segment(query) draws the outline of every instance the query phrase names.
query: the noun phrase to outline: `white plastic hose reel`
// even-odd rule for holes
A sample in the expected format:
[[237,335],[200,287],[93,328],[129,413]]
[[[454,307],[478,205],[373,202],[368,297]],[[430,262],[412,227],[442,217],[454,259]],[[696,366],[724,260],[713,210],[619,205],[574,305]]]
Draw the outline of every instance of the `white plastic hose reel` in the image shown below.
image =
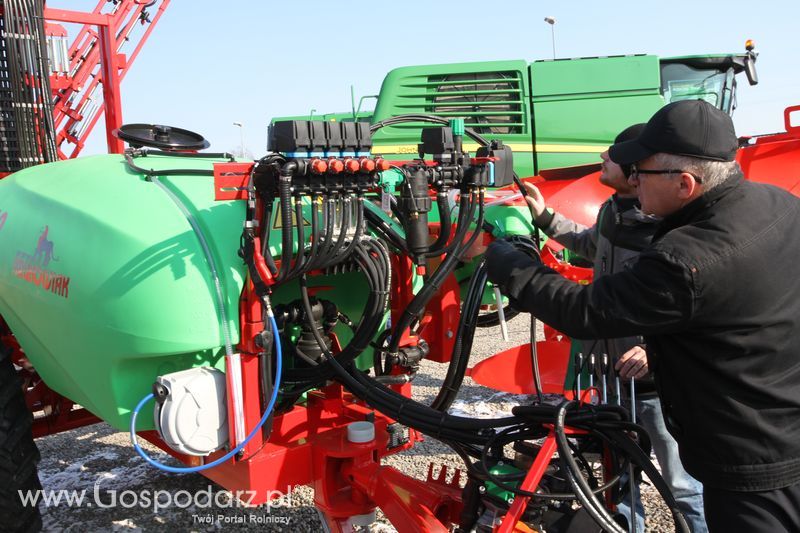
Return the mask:
[[159,435],[174,450],[191,456],[205,456],[224,447],[228,442],[228,430],[225,374],[217,369],[208,367],[198,367],[161,376],[157,378],[155,387],[156,399],[154,418]]

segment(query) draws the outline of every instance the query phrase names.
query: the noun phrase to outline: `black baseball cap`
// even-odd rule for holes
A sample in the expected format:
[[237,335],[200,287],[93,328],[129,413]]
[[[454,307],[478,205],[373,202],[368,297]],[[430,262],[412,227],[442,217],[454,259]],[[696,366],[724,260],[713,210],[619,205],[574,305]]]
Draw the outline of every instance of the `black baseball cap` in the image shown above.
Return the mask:
[[[615,145],[635,139],[639,137],[643,131],[646,125],[645,123],[639,123],[628,127],[618,134],[614,141]],[[620,167],[623,173],[626,178],[630,177],[632,170],[632,164],[622,164]]]
[[628,127],[623,130],[618,134],[614,140],[614,144],[618,144],[629,141],[635,139],[640,136],[646,126],[646,123],[639,123]]
[[654,114],[637,138],[613,145],[609,150],[609,158],[619,165],[629,165],[642,160],[656,153],[666,153],[719,161],[733,161],[738,147],[738,142],[730,116],[712,105],[702,100],[683,100],[666,105]]

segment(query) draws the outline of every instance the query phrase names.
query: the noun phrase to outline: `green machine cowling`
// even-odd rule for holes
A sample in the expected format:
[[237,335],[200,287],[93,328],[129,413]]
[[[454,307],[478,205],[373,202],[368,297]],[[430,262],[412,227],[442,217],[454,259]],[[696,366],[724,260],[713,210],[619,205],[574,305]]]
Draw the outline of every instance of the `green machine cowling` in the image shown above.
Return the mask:
[[[51,388],[81,404],[116,427],[124,427],[129,409],[148,389],[156,376],[194,366],[222,366],[223,340],[211,279],[200,243],[176,204],[152,183],[128,170],[121,156],[99,156],[35,167],[18,173],[0,182],[0,211],[6,212],[6,222],[0,231],[0,311],[36,369]],[[233,342],[237,342],[237,304],[245,270],[235,254],[244,208],[234,203],[215,203],[210,178],[176,175],[162,180],[188,205],[204,232],[219,267]],[[147,162],[153,166],[175,164],[165,158],[151,157]],[[182,160],[180,166],[210,165]]]

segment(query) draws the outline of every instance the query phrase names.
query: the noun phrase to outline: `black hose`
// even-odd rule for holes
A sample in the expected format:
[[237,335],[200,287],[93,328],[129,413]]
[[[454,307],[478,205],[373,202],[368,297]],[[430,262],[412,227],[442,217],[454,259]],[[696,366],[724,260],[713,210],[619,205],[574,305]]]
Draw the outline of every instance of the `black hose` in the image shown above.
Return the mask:
[[279,194],[282,237],[281,264],[277,282],[282,282],[288,279],[293,248],[292,221],[291,184],[291,174],[287,175],[281,174],[279,181]]
[[[344,364],[348,364],[364,350],[375,336],[382,322],[388,295],[390,280],[388,254],[382,244],[369,238],[360,240],[355,248],[354,255],[361,271],[367,279],[369,291],[363,315],[350,342],[337,357]],[[292,391],[301,391],[310,389],[333,377],[335,373],[330,364],[324,363],[313,369],[289,369],[285,371],[284,384],[293,385]]]
[[336,207],[332,205],[336,201],[331,198],[326,198],[323,202],[322,216],[324,227],[324,232],[320,236],[320,245],[315,262],[308,265],[308,270],[312,270],[317,268],[326,261],[329,257],[333,249],[333,233],[335,222]]
[[[448,126],[450,123],[449,119],[444,118],[433,115],[423,114],[406,114],[399,115],[374,123],[370,127],[370,132],[374,134],[375,132],[384,127],[401,123],[414,122],[426,122]],[[488,146],[489,142],[483,137],[471,128],[465,128],[465,134],[482,146]]]
[[[343,251],[345,248],[345,240],[351,221],[350,201],[348,197],[340,199],[341,210],[340,229],[338,237],[328,253],[328,257],[317,267],[323,269],[333,264],[340,262],[344,256]],[[335,219],[335,211],[334,216]]]
[[377,383],[360,372],[349,373],[330,352],[315,326],[316,321],[309,312],[311,306],[305,279],[301,276],[301,291],[303,303],[307,310],[306,315],[310,328],[324,355],[336,371],[338,378],[355,394],[372,406],[404,424],[414,427],[437,438],[454,439],[460,442],[485,442],[489,435],[481,430],[513,424],[517,420],[514,416],[497,419],[476,419],[452,416],[432,409],[407,398]]
[[[536,336],[536,328],[537,320],[535,316],[531,313],[530,330],[530,342],[531,360],[533,375],[533,381],[538,403],[543,403],[542,384],[538,356],[538,350]],[[501,301],[499,305],[503,305]]]
[[340,261],[351,256],[356,246],[363,236],[364,230],[364,200],[363,195],[359,193],[356,200],[356,221],[354,235],[350,242],[341,255]]
[[303,211],[301,197],[297,196],[295,199],[294,208],[294,213],[296,221],[297,243],[297,251],[294,264],[289,274],[289,280],[301,274],[306,263],[305,244],[305,237]]
[[390,243],[394,247],[406,255],[410,254],[405,238],[398,233],[382,218],[376,213],[369,208],[365,208],[364,214],[367,222],[374,231],[384,240]]
[[311,200],[311,246],[308,258],[306,262],[306,267],[315,263],[317,256],[319,244],[319,223],[318,218],[320,213],[319,212],[318,195],[312,195]]
[[463,190],[459,202],[459,215],[456,222],[457,227],[456,234],[453,238],[450,243],[430,252],[426,253],[426,257],[437,257],[441,255],[449,253],[461,243],[468,230],[475,211],[475,206],[474,202],[470,201],[470,196]]
[[447,244],[450,237],[451,225],[451,211],[447,194],[440,191],[437,195],[437,205],[440,224],[440,230],[437,239],[430,245],[428,254],[435,253],[440,248]]
[[152,155],[179,158],[204,159],[227,159],[231,162],[235,162],[236,160],[232,154],[227,152],[180,152],[161,150],[156,150],[143,148],[138,150],[144,158],[145,156]]
[[[394,329],[394,333],[387,351],[391,353],[396,353],[403,333],[418,318],[430,299],[440,288],[446,277],[454,271],[461,259],[461,254],[471,246],[481,231],[484,213],[484,194],[481,190],[477,204],[479,213],[476,228],[469,240],[465,243],[461,242],[468,227],[467,223],[457,230],[455,249],[448,254],[430,278],[415,296],[401,315]],[[474,208],[475,203],[471,202],[471,212]]]
[[576,405],[574,401],[565,401],[558,408],[555,423],[555,435],[560,458],[562,461],[567,479],[581,504],[597,523],[607,531],[614,533],[626,533],[613,518],[594,494],[581,473],[580,467],[575,460],[569,447],[565,431],[565,422],[567,410]]
[[446,374],[439,392],[430,406],[434,409],[446,412],[456,398],[464,378],[469,361],[475,329],[475,319],[479,311],[483,290],[487,280],[488,272],[485,262],[481,261],[472,276],[462,310],[456,335],[453,350]]
[[275,262],[270,250],[270,241],[272,222],[272,215],[274,207],[274,200],[270,198],[265,204],[263,217],[261,222],[262,232],[262,246],[261,253],[270,272],[273,276],[277,276],[278,270]]

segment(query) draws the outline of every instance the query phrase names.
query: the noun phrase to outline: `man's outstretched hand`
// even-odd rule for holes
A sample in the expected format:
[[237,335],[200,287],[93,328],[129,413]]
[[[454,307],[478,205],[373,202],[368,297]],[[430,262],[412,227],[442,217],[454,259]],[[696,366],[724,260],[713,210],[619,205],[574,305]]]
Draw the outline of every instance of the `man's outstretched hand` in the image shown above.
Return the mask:
[[621,356],[615,365],[615,368],[620,378],[624,379],[628,379],[632,378],[639,379],[647,375],[649,370],[645,349],[640,346],[635,346]]
[[539,189],[534,185],[524,181],[523,186],[525,187],[527,194],[525,198],[534,220],[538,219],[538,217],[542,215],[546,208],[545,200]]
[[485,254],[485,258],[487,266],[488,280],[502,288],[508,280],[514,268],[527,266],[533,264],[542,264],[537,254],[535,258],[519,249],[510,242],[504,239],[497,239],[489,245]]

